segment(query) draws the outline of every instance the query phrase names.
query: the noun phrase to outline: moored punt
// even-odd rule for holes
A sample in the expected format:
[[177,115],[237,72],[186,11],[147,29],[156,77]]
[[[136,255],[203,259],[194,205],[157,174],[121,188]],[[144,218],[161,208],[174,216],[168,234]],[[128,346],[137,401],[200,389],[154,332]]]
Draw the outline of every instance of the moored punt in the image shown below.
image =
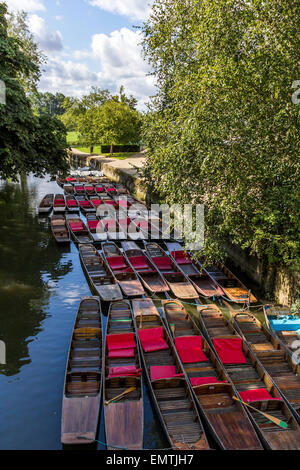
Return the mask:
[[84,196],[77,196],[76,198],[79,205],[81,211],[85,214],[90,213],[94,213],[96,210],[94,206],[93,206],[88,198]]
[[88,196],[94,196],[96,194],[94,186],[91,184],[87,184],[84,186],[85,192],[85,194]]
[[300,319],[299,315],[291,312],[289,308],[281,305],[265,305],[263,310],[266,324],[270,330],[291,353],[293,353],[299,348],[300,334]]
[[97,196],[92,196],[90,197],[90,201],[95,210],[96,212],[97,210],[101,204],[103,204],[101,199],[96,195]]
[[[300,429],[296,419],[269,375],[253,353],[244,339],[239,335],[230,323],[223,315],[219,308],[213,305],[197,306],[201,327],[223,366],[238,393],[239,398],[249,405],[247,411],[265,447],[274,450],[300,450]],[[266,413],[286,424],[286,428],[277,425],[261,413]]]
[[[191,389],[186,378],[178,356],[166,328],[151,299],[138,299],[132,301],[136,329],[151,394],[157,413],[170,446],[175,450],[208,450],[209,446]],[[143,305],[145,305],[145,313]]]
[[107,233],[107,236],[109,240],[123,240],[127,238],[126,230],[125,232],[123,228],[123,227],[120,226],[116,218],[114,217],[110,218],[106,217],[106,218],[101,219],[101,221]]
[[77,314],[72,335],[68,356],[65,379],[62,409],[61,442],[64,444],[72,444],[79,445],[92,443],[95,442],[99,415],[102,384],[102,332],[101,309],[100,302],[97,297],[86,297],[81,300]]
[[74,194],[74,186],[72,184],[68,183],[63,185],[64,192],[66,195],[69,194]]
[[248,415],[241,403],[235,401],[232,397],[236,395],[236,392],[219,360],[193,320],[187,313],[181,302],[176,300],[162,300],[164,316],[169,328],[169,334],[174,340],[176,349],[194,392],[196,400],[215,439],[221,448],[227,450],[261,450],[262,446]]
[[231,314],[233,317],[233,324],[241,336],[247,341],[248,345],[267,371],[275,384],[283,396],[293,409],[298,422],[300,422],[300,365],[294,361],[289,353],[279,340],[269,332],[265,326],[256,318],[252,314],[245,312],[238,312],[232,310]]
[[105,242],[101,244],[103,255],[110,269],[114,275],[117,279],[121,288],[125,295],[129,297],[136,296],[144,295],[145,293],[143,287],[141,283],[138,279],[136,275],[126,259],[120,250],[115,243],[111,242]]
[[115,195],[117,194],[117,190],[116,190],[115,186],[114,186],[110,184],[111,185],[107,185],[105,189],[107,194],[112,195],[110,196]]
[[175,263],[158,244],[144,241],[146,253],[151,260],[157,268],[160,273],[169,286],[174,295],[179,298],[185,300],[190,299],[194,299],[198,298],[198,294],[187,278],[180,270]]
[[202,267],[196,264],[198,263],[193,261],[189,253],[185,252],[180,244],[175,242],[165,242],[166,245],[171,257],[176,263],[182,272],[187,276],[189,280],[193,285],[199,294],[205,297],[219,297],[225,294],[224,293],[218,284],[210,277],[206,271],[201,268]]
[[143,450],[143,429],[144,421],[143,416],[144,412],[143,407],[143,382],[140,356],[137,344],[130,303],[124,300],[122,301],[114,302],[110,304],[107,322],[104,372],[105,370],[104,393],[104,413],[107,449],[110,450],[118,450],[122,449],[131,450]]
[[93,239],[87,228],[80,217],[76,215],[71,215],[71,214],[66,216],[66,221],[75,243],[92,243]]
[[105,186],[103,184],[99,183],[97,184],[95,184],[95,191],[97,194],[101,194],[105,193]]
[[93,292],[100,296],[103,301],[111,302],[111,301],[124,299],[117,281],[107,266],[103,258],[92,244],[78,245],[80,258],[85,274],[86,275],[90,286]]
[[84,196],[85,194],[85,192],[84,185],[80,183],[78,183],[74,185],[74,192],[76,196]]
[[47,194],[42,200],[39,205],[38,209],[38,213],[41,215],[50,213],[51,212],[53,208],[54,198],[54,194]]
[[66,208],[66,203],[65,198],[63,194],[56,194],[54,198],[53,208],[53,212],[56,213],[60,213],[65,212]]
[[70,243],[70,233],[64,216],[62,215],[57,215],[53,214],[51,218],[51,227],[52,233],[57,243],[63,244],[68,243]]
[[88,229],[92,237],[94,242],[97,243],[108,240],[107,239],[107,234],[103,226],[103,225],[99,219],[96,215],[96,214],[91,213],[93,214],[86,214],[87,224]]
[[229,269],[219,262],[217,262],[212,266],[203,266],[201,265],[204,270],[219,286],[223,291],[226,297],[231,301],[238,303],[246,304],[247,302],[253,303],[258,302],[256,298],[247,288]]
[[169,287],[160,274],[156,267],[145,254],[136,244],[135,242],[122,242],[121,244],[124,252],[128,261],[130,265],[136,273],[146,288],[152,293],[158,293],[167,292],[171,289]]
[[66,195],[65,200],[66,198],[66,207],[67,211],[71,213],[75,212],[79,212],[79,207],[78,203],[76,199],[73,195]]

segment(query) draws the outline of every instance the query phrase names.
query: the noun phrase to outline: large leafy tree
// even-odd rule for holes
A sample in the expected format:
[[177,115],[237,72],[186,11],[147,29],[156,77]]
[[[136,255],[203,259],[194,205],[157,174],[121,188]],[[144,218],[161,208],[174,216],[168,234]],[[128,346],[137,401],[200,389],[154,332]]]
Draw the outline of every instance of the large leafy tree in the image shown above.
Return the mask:
[[299,266],[300,182],[299,107],[292,103],[292,83],[300,77],[300,3],[296,0],[283,1],[279,0],[156,0],[149,20],[144,25],[144,50],[158,80],[159,91],[153,101],[144,126],[144,138],[149,150],[146,176],[163,199],[172,202],[192,202],[204,203],[206,208],[206,226],[205,249],[207,255],[220,255],[220,248],[230,241],[274,264],[281,263],[295,267]]
[[[20,172],[42,175],[46,173],[56,174],[59,170],[63,171],[67,168],[66,161],[66,132],[62,123],[54,117],[45,117],[36,115],[32,109],[31,102],[26,93],[29,89],[33,90],[35,84],[40,74],[40,57],[36,49],[31,53],[25,50],[32,42],[32,38],[26,42],[23,37],[27,37],[25,33],[18,35],[16,26],[9,28],[6,16],[7,10],[5,3],[0,3],[0,79],[6,86],[6,104],[0,104],[0,178],[6,178],[10,177],[15,179]],[[9,30],[14,31],[9,36]]]

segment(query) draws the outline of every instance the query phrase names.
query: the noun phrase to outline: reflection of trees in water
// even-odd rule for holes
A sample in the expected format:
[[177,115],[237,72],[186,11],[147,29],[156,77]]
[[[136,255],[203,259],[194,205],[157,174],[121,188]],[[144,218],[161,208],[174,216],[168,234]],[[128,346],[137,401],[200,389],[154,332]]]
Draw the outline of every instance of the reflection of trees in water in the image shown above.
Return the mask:
[[[9,376],[16,374],[23,365],[31,362],[28,353],[28,343],[43,329],[41,325],[46,316],[45,309],[49,302],[50,292],[46,282],[50,279],[56,280],[70,272],[72,268],[71,261],[61,264],[61,258],[64,253],[69,252],[69,248],[62,249],[56,246],[49,231],[40,222],[37,216],[32,214],[32,207],[36,202],[36,189],[34,185],[28,189],[24,176],[19,184],[2,184],[0,191],[0,212],[1,220],[0,243],[0,339],[6,342],[6,356],[7,364],[0,367],[1,372]],[[34,183],[38,185],[38,180]]]

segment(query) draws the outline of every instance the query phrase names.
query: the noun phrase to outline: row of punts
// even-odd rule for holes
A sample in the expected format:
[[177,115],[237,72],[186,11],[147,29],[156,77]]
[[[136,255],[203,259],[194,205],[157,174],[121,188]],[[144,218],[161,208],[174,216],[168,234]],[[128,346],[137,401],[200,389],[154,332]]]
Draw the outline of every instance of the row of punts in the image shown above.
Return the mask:
[[98,297],[82,298],[77,314],[69,351],[64,390],[62,421],[62,444],[81,444],[95,442],[102,397],[103,403],[107,448],[111,450],[122,449],[134,450],[143,449],[144,420],[143,382],[144,378],[163,431],[171,449],[184,450],[207,450],[211,448],[209,436],[213,436],[216,448],[231,450],[295,450],[300,448],[299,383],[299,366],[292,363],[290,354],[272,334],[249,313],[231,311],[231,318],[227,318],[215,304],[198,305],[196,319],[191,316],[179,300],[165,300],[161,301],[162,317],[151,298],[136,298],[130,301],[123,299],[110,303],[105,331],[102,327],[101,303]]

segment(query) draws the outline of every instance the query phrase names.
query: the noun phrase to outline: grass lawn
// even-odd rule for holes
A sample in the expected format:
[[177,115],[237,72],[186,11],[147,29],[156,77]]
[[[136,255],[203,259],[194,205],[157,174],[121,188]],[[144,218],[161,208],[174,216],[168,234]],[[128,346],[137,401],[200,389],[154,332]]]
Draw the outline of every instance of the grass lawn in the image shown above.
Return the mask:
[[[74,131],[67,133],[67,141],[68,145],[73,147],[85,153],[90,153],[90,147],[88,146],[81,146],[77,144],[78,142],[79,133]],[[113,158],[121,159],[122,160],[130,157],[136,154],[138,152],[126,152],[124,153],[115,153],[113,154]],[[101,145],[94,145],[93,153],[110,157],[110,153],[102,154],[101,151]]]
[[72,131],[73,132],[68,132],[67,135],[67,141],[68,145],[75,145],[77,143],[78,139],[79,133],[75,131],[74,132]]

